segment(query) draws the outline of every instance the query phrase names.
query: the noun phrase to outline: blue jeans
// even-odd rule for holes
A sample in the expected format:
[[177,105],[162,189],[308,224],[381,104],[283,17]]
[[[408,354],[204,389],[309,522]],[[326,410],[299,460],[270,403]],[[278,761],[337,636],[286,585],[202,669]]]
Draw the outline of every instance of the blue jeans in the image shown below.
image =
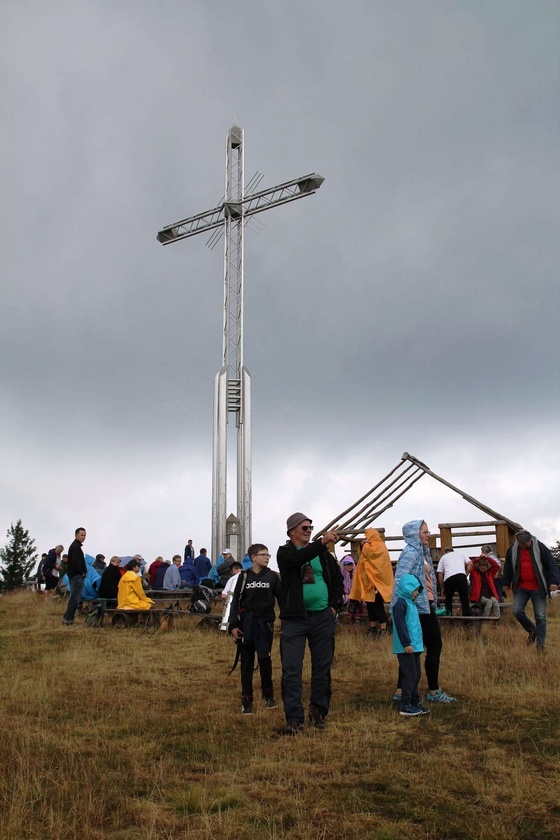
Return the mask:
[[68,576],[70,587],[70,593],[66,610],[62,620],[70,622],[74,621],[75,613],[79,604],[82,599],[82,593],[85,577],[80,575]]
[[[529,633],[536,632],[537,647],[544,648],[546,637],[546,597],[538,590],[526,590],[521,588],[517,588],[514,594],[513,605],[513,614],[522,627]],[[525,607],[530,599],[532,603],[536,626],[528,617],[525,611]]]

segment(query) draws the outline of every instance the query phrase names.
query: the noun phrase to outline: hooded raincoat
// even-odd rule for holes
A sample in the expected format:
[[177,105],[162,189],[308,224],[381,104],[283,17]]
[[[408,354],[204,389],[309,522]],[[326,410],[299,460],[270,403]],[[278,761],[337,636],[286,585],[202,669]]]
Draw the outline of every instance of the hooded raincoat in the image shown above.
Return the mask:
[[198,584],[200,579],[195,567],[194,562],[191,558],[187,558],[183,563],[179,570],[181,580],[185,585],[187,587],[192,587]]
[[[94,566],[95,558],[85,553],[84,557],[86,566],[86,573],[83,586],[81,600],[89,601],[98,598],[98,591],[101,578],[101,574]],[[64,575],[63,582],[68,589],[70,589],[70,584],[68,575]]]
[[365,530],[366,541],[362,548],[362,552],[355,572],[350,596],[351,600],[371,602],[375,601],[376,592],[379,592],[384,602],[388,603],[392,596],[394,580],[392,566],[389,554],[384,542],[376,529],[369,528]]
[[340,568],[343,578],[343,586],[344,590],[343,599],[345,605],[348,601],[353,582],[353,578],[356,566],[353,559],[349,554],[342,559],[340,564]]
[[434,595],[437,591],[437,585],[429,546],[422,546],[419,535],[420,528],[424,520],[413,520],[403,526],[403,534],[406,544],[398,559],[395,575],[393,595],[391,602],[391,609],[397,597],[398,587],[403,575],[408,574],[414,575],[423,587],[417,598],[415,604],[420,614],[429,614],[431,610],[426,591],[426,580],[424,564],[425,559],[428,564],[432,581]]
[[470,574],[470,582],[471,586],[468,600],[479,603],[482,595],[483,581],[485,577],[492,596],[499,601],[498,593],[495,586],[494,579],[500,570],[500,563],[491,557],[485,557],[489,564],[489,569],[485,572],[479,569],[477,559]]
[[[416,604],[422,592],[422,586],[414,575],[404,574],[399,582],[397,590],[397,598],[392,608],[394,626],[393,635],[393,653],[398,654],[405,653],[405,647],[412,646],[413,653],[422,653],[424,649],[423,636],[418,611]],[[417,589],[421,589],[415,603],[412,599],[412,594]]]
[[148,610],[154,602],[145,595],[140,575],[132,571],[127,571],[122,577],[118,585],[118,609],[129,610]]

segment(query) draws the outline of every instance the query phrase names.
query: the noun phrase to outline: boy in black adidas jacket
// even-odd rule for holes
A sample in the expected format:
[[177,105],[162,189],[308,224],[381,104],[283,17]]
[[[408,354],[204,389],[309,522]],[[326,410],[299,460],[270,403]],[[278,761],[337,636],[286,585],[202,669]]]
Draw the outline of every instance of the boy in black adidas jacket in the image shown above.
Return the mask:
[[277,708],[273,690],[271,652],[275,614],[275,601],[280,605],[281,591],[280,577],[277,573],[267,568],[270,558],[267,547],[262,544],[255,544],[250,546],[247,552],[252,562],[252,567],[238,575],[238,579],[233,595],[228,630],[239,645],[241,665],[242,715],[249,715],[253,713],[253,684],[254,659],[256,652],[260,671],[262,694],[267,708]]

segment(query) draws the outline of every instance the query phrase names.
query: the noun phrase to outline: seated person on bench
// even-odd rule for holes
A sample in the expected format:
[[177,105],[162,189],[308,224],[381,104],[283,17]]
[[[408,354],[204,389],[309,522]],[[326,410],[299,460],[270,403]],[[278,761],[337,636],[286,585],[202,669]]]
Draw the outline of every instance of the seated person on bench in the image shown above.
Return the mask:
[[[161,562],[156,570],[153,575],[151,582],[151,588],[154,589],[162,590],[166,573],[169,568],[171,564],[170,561],[161,559]],[[154,561],[153,565],[158,561]]]
[[145,595],[140,574],[140,561],[136,559],[132,559],[125,567],[125,572],[118,585],[118,601],[117,608],[120,610],[149,610],[154,602]]
[[500,610],[498,596],[494,581],[494,578],[500,570],[500,564],[496,561],[486,556],[482,556],[474,561],[473,567],[470,574],[471,588],[469,596],[471,602],[480,604],[483,608],[483,616],[489,616],[491,612],[493,617],[500,618]]
[[117,601],[118,593],[118,586],[121,580],[120,561],[120,557],[114,555],[110,560],[108,565],[102,575],[98,590],[98,594],[101,599]]
[[237,584],[237,576],[243,569],[243,564],[235,560],[230,567],[231,572],[231,576],[227,583],[222,591],[221,596],[222,600],[227,601],[228,596],[230,593],[232,594]]
[[181,580],[184,587],[191,588],[199,583],[199,577],[195,567],[194,562],[191,558],[186,558],[179,570]]
[[172,560],[172,564],[167,567],[164,578],[162,588],[167,591],[171,591],[187,587],[187,583],[181,578],[180,570],[182,559],[180,555],[175,555]]

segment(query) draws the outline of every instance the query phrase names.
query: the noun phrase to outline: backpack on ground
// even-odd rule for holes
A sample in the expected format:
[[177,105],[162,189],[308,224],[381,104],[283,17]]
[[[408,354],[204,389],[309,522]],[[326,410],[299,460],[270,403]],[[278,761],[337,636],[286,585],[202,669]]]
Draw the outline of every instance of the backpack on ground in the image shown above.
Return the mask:
[[192,586],[193,587],[189,609],[190,612],[198,614],[207,614],[211,612],[211,604],[212,594],[206,587],[199,585]]

